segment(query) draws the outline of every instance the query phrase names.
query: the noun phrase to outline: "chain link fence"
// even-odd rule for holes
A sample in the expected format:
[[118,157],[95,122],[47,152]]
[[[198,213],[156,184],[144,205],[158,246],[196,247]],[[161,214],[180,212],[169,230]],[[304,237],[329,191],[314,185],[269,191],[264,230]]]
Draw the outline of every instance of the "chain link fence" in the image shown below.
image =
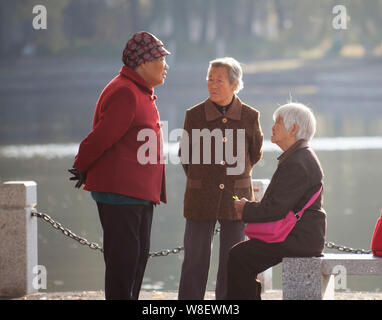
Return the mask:
[[[48,215],[44,213],[38,212],[34,209],[31,214],[32,216],[43,219],[44,221],[48,223],[54,228],[62,232],[66,236],[94,250],[98,250],[103,252],[103,248],[97,243],[88,241],[88,240],[73,233],[70,229],[63,227],[61,223],[57,222]],[[335,244],[336,243],[325,241],[325,247],[329,249],[333,249],[342,252],[346,253],[363,254],[370,254],[372,250],[358,249],[353,248]],[[171,254],[177,254],[184,250],[185,247],[179,246],[172,249],[168,249],[149,253],[149,258],[156,257],[160,257],[167,256]],[[215,235],[220,232],[220,228],[216,228],[214,234]]]

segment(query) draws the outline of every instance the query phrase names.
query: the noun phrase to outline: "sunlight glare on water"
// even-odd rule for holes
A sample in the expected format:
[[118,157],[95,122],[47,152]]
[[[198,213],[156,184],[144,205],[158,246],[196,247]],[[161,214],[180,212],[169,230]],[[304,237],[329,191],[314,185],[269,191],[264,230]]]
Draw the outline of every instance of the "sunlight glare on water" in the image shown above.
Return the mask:
[[[51,159],[69,157],[73,157],[77,154],[79,143],[68,143],[64,144],[44,144],[22,145],[9,145],[0,147],[0,157],[8,158],[29,159],[35,157],[42,157],[46,159]],[[326,137],[314,138],[311,143],[312,148],[316,151],[333,151],[356,150],[369,150],[382,149],[382,136],[360,136],[358,137]],[[168,143],[164,143],[164,152],[175,155],[178,151],[178,142],[170,142]],[[275,152],[280,151],[279,147],[268,140],[264,140],[263,152]]]

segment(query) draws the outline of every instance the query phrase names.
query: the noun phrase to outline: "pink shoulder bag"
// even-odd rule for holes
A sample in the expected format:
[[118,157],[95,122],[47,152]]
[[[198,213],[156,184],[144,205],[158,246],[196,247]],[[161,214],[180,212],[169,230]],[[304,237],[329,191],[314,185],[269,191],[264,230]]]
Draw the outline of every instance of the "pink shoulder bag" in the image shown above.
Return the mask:
[[268,243],[272,243],[283,242],[299,220],[300,220],[305,210],[315,202],[322,190],[322,185],[320,188],[299,212],[295,213],[291,210],[288,213],[284,219],[279,220],[270,222],[258,223],[248,223],[244,230],[245,234],[250,238],[255,238],[263,241]]

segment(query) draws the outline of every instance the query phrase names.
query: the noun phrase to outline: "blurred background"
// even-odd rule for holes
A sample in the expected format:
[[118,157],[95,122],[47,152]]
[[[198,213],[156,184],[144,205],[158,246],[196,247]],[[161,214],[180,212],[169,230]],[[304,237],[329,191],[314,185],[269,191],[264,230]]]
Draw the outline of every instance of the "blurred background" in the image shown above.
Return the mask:
[[[44,212],[90,241],[102,242],[102,234],[95,203],[87,192],[75,190],[66,170],[71,167],[80,141],[90,132],[94,108],[102,89],[120,71],[122,51],[128,39],[137,31],[146,30],[156,35],[173,54],[166,59],[170,67],[165,85],[155,88],[161,120],[167,122],[169,131],[183,126],[185,110],[207,98],[206,73],[209,61],[217,57],[232,56],[241,62],[244,70],[244,88],[238,95],[243,101],[259,110],[265,139],[264,157],[253,169],[253,178],[272,178],[280,151],[269,143],[274,109],[291,98],[312,107],[318,121],[317,134],[313,145],[321,161],[325,174],[325,206],[328,216],[327,240],[351,247],[369,249],[371,236],[381,208],[382,99],[382,0],[357,1],[309,0],[78,0],[0,0],[0,182],[11,180],[32,180],[38,183],[38,211]],[[39,220],[39,263],[48,269],[48,291],[95,290],[103,289],[104,266],[102,254],[81,246]],[[182,246],[184,227],[182,212],[185,179],[181,166],[169,163],[167,167],[168,204],[156,208],[153,223],[151,252]],[[143,285],[144,289],[177,290],[183,254],[149,259]],[[381,277],[350,277],[347,283],[349,290],[377,291],[382,289]],[[32,11],[37,4],[46,7],[47,20],[46,29],[34,29],[33,22],[38,13]],[[208,289],[214,290],[219,237],[215,237]],[[281,269],[278,265],[274,270],[274,288],[281,288]],[[332,11],[340,3],[346,11]]]

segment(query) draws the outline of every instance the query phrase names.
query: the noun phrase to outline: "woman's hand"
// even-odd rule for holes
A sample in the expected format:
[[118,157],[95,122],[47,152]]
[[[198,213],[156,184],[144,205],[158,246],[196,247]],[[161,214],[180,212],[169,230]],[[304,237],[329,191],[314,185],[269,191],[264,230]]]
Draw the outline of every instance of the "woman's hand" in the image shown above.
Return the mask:
[[80,188],[86,181],[86,177],[87,173],[85,172],[81,172],[77,170],[77,169],[73,167],[72,169],[68,169],[68,173],[69,172],[74,176],[69,179],[70,180],[75,181],[79,180],[78,181],[75,186],[75,188]]
[[245,205],[248,200],[249,199],[243,198],[239,199],[241,200],[236,200],[234,201],[234,205],[236,212],[238,215],[241,220],[243,215],[243,210]]

